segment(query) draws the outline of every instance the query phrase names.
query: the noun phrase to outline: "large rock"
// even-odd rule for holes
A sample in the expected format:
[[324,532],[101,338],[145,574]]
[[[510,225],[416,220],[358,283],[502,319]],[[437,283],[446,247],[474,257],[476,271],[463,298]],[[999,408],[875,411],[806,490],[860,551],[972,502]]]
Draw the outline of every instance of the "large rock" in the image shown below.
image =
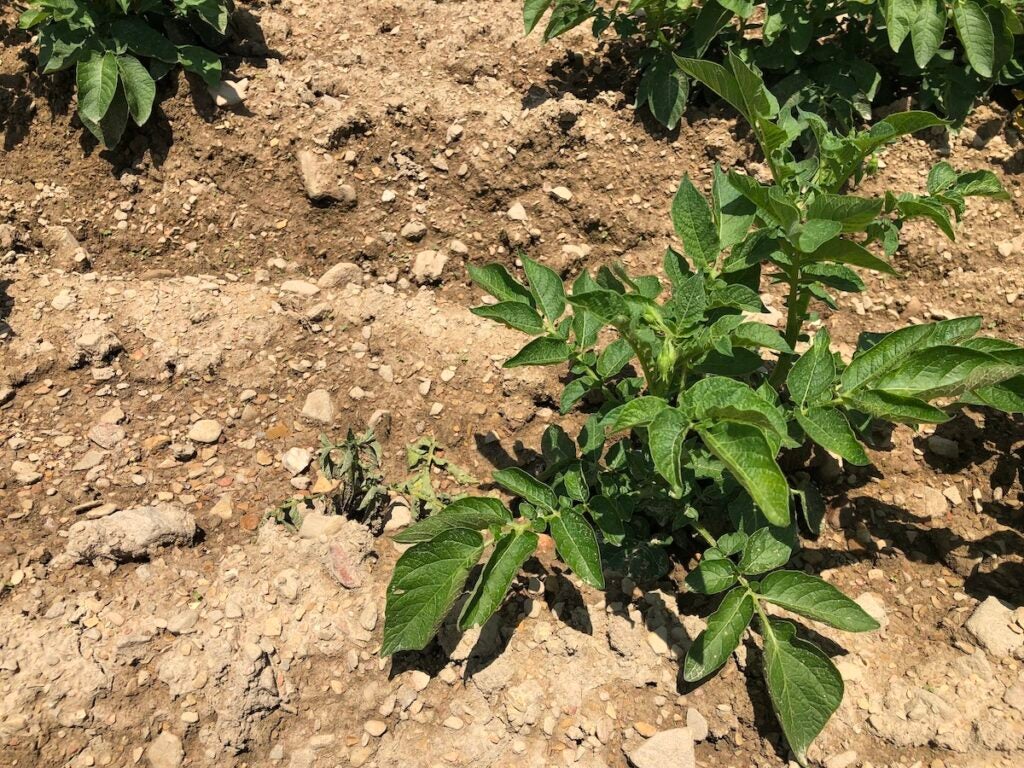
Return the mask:
[[998,658],[1003,659],[1024,655],[1024,631],[1016,624],[1014,612],[995,597],[990,596],[980,604],[965,624],[967,630],[989,653]]
[[155,506],[136,507],[118,512],[102,519],[78,521],[69,529],[65,551],[52,560],[53,567],[69,567],[75,564],[101,559],[123,562],[145,558],[152,550],[161,547],[190,545],[195,538],[197,527],[193,515],[182,508],[172,504],[162,504]]
[[150,743],[146,750],[146,757],[151,768],[179,768],[183,762],[184,754],[181,739],[172,733],[164,730]]
[[302,411],[302,416],[308,420],[324,424],[329,424],[333,422],[335,417],[335,410],[330,393],[324,389],[317,389],[310,392],[306,397]]
[[656,734],[641,745],[627,754],[630,763],[636,768],[695,768],[696,762],[693,736],[689,728],[684,727],[660,732]]
[[339,174],[336,161],[329,155],[319,155],[307,150],[300,150],[297,155],[300,174],[307,197],[314,202],[327,203],[341,202],[351,206],[356,204],[356,192],[351,186],[339,183]]

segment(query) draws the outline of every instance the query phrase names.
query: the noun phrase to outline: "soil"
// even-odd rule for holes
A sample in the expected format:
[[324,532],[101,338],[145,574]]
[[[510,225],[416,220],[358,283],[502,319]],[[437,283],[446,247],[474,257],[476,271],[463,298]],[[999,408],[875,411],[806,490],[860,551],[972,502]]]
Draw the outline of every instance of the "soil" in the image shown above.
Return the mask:
[[[750,140],[728,112],[692,107],[678,131],[666,132],[633,108],[619,62],[582,30],[549,45],[522,36],[520,2],[248,2],[239,0],[229,80],[249,80],[244,104],[225,110],[182,75],[162,88],[156,122],[113,153],[99,149],[74,118],[69,77],[39,78],[29,37],[15,28],[15,8],[0,13],[0,472],[0,765],[331,766],[552,765],[625,766],[626,754],[654,732],[707,720],[695,757],[700,766],[786,766],[788,757],[746,645],[715,678],[696,688],[682,683],[677,660],[711,608],[669,580],[643,589],[616,580],[604,594],[583,587],[542,551],[495,622],[461,640],[448,626],[428,652],[378,660],[384,590],[398,547],[353,522],[321,538],[301,538],[281,526],[259,524],[265,511],[316,483],[315,473],[285,470],[284,453],[376,422],[389,482],[406,478],[406,444],[429,435],[474,476],[534,458],[543,428],[557,420],[558,375],[500,368],[521,339],[471,315],[466,265],[497,260],[513,266],[519,248],[568,276],[613,259],[653,273],[673,235],[666,208],[683,173],[706,187],[713,162],[759,171]],[[820,630],[846,681],[845,703],[810,752],[824,766],[995,768],[1024,762],[1023,657],[964,625],[986,605],[1014,639],[1024,634],[1024,420],[970,409],[933,432],[897,428],[864,471],[821,460],[815,471],[829,498],[827,526],[799,559],[884,619],[882,632],[855,636]],[[993,334],[1024,343],[1024,240],[1020,137],[999,105],[983,105],[959,136],[911,138],[886,151],[870,191],[921,189],[930,163],[945,157],[959,168],[992,168],[1012,193],[1011,201],[971,201],[956,242],[914,223],[895,261],[905,278],[868,278],[869,289],[821,316],[848,355],[861,331],[978,313]],[[201,530],[195,544],[161,549],[144,562],[60,565],[72,525],[159,502],[191,512]],[[337,201],[311,202],[298,167],[302,150],[347,188]],[[327,423],[302,416],[308,394],[329,392]],[[766,284],[765,301],[777,311],[783,300]]]

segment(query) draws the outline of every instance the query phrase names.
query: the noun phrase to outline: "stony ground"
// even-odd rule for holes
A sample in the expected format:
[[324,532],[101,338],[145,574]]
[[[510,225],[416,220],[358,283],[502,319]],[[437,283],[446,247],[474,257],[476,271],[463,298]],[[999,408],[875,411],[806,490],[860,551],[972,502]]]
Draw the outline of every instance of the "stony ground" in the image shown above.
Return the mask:
[[[378,659],[384,589],[398,550],[388,535],[408,516],[396,506],[386,533],[376,538],[357,523],[308,516],[300,533],[260,522],[266,510],[323,482],[311,462],[322,430],[336,438],[373,422],[382,440],[388,481],[406,479],[406,445],[428,435],[473,476],[532,459],[544,426],[556,420],[557,377],[500,369],[518,338],[469,314],[465,264],[513,260],[519,247],[568,275],[615,258],[653,270],[671,237],[667,203],[684,171],[705,183],[713,161],[758,171],[743,130],[726,115],[692,110],[680,132],[665,134],[632,110],[613,52],[599,51],[584,33],[567,40],[583,58],[521,38],[518,2],[378,2],[353,5],[311,2],[242,3],[232,76],[242,103],[222,109],[182,78],[165,95],[155,133],[135,135],[117,154],[98,151],[67,112],[69,82],[38,80],[27,39],[0,12],[0,114],[5,142],[0,171],[0,764],[23,766],[542,766],[684,766],[693,745],[695,765],[778,768],[788,760],[746,645],[716,678],[696,690],[682,682],[677,661],[710,608],[669,581],[644,589],[614,580],[606,594],[586,590],[542,551],[495,622],[463,639],[449,627],[430,651],[385,662]],[[885,624],[880,633],[853,637],[822,631],[848,684],[845,702],[811,754],[829,768],[991,768],[1024,761],[1024,521],[1021,471],[1024,421],[970,411],[929,435],[900,428],[867,473],[825,464],[815,470],[831,499],[827,530],[798,560],[839,585]],[[919,189],[925,164],[946,155],[959,167],[991,167],[1014,194],[1011,202],[972,204],[956,244],[914,225],[896,262],[908,278],[877,280],[826,323],[849,352],[858,332],[960,314],[983,313],[997,334],[1024,342],[1024,229],[1021,225],[1019,138],[998,107],[984,107],[960,137],[911,139],[888,153],[871,189]]]

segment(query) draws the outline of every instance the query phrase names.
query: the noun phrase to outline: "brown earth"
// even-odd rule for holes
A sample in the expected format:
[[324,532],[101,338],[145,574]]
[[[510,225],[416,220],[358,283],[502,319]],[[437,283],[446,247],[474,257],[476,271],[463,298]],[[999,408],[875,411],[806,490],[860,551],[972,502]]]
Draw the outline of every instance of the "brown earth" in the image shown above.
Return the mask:
[[[618,766],[645,736],[704,716],[711,732],[696,748],[702,766],[786,766],[786,755],[746,645],[719,675],[696,690],[682,683],[676,659],[711,608],[668,581],[647,592],[615,582],[606,596],[582,588],[543,552],[495,623],[461,641],[446,629],[439,647],[393,664],[377,660],[384,588],[397,551],[387,536],[372,540],[354,523],[324,539],[301,539],[277,526],[256,527],[263,513],[316,479],[287,471],[280,459],[290,448],[314,449],[322,429],[338,438],[384,413],[387,478],[405,478],[405,445],[422,435],[434,436],[453,460],[483,479],[493,466],[529,460],[546,425],[556,420],[557,376],[500,369],[517,336],[470,315],[466,263],[513,262],[518,248],[569,275],[613,259],[653,271],[673,237],[666,207],[684,172],[706,186],[713,161],[758,172],[749,139],[727,114],[693,108],[679,132],[666,133],[631,108],[621,70],[583,31],[548,46],[521,37],[520,2],[311,2],[239,3],[251,41],[237,46],[232,79],[249,79],[244,106],[222,111],[182,77],[166,89],[154,130],[137,131],[118,153],[99,150],[73,119],[69,78],[38,79],[28,38],[14,28],[15,11],[0,11],[0,261],[0,585],[0,765],[309,766],[563,765]],[[983,644],[964,624],[990,595],[1012,638],[1024,633],[1023,421],[971,410],[929,435],[899,427],[871,471],[818,467],[831,502],[827,530],[801,558],[886,620],[883,632],[858,637],[823,631],[848,684],[845,702],[811,753],[828,766],[986,768],[1024,761],[1024,670],[1014,653]],[[848,354],[859,332],[956,315],[982,314],[993,333],[1024,343],[1024,246],[1018,137],[1000,108],[983,106],[958,138],[909,139],[888,150],[868,190],[918,190],[931,163],[945,156],[959,168],[992,168],[1014,195],[1010,202],[972,202],[955,244],[915,223],[895,261],[904,279],[869,278],[869,290],[822,317]],[[142,564],[56,567],[74,521],[158,501],[193,512],[203,533],[195,547],[166,549]],[[303,150],[333,158],[327,181],[339,203],[310,203],[298,167]],[[301,416],[308,393],[328,390],[334,411],[325,425]],[[221,432],[211,443],[187,436],[199,420],[216,420]],[[339,586],[337,557],[346,557],[361,586]]]

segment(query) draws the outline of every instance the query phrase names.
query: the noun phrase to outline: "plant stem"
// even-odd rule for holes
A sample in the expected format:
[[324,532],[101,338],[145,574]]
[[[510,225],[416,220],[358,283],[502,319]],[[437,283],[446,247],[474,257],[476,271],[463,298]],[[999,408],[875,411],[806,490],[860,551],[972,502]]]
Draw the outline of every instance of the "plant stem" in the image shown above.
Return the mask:
[[[786,301],[787,307],[787,318],[785,332],[785,341],[792,349],[799,340],[811,294],[802,285],[802,277],[798,262],[789,273],[790,283],[790,291]],[[778,392],[797,358],[795,354],[788,353],[781,355],[769,379],[769,384]]]

